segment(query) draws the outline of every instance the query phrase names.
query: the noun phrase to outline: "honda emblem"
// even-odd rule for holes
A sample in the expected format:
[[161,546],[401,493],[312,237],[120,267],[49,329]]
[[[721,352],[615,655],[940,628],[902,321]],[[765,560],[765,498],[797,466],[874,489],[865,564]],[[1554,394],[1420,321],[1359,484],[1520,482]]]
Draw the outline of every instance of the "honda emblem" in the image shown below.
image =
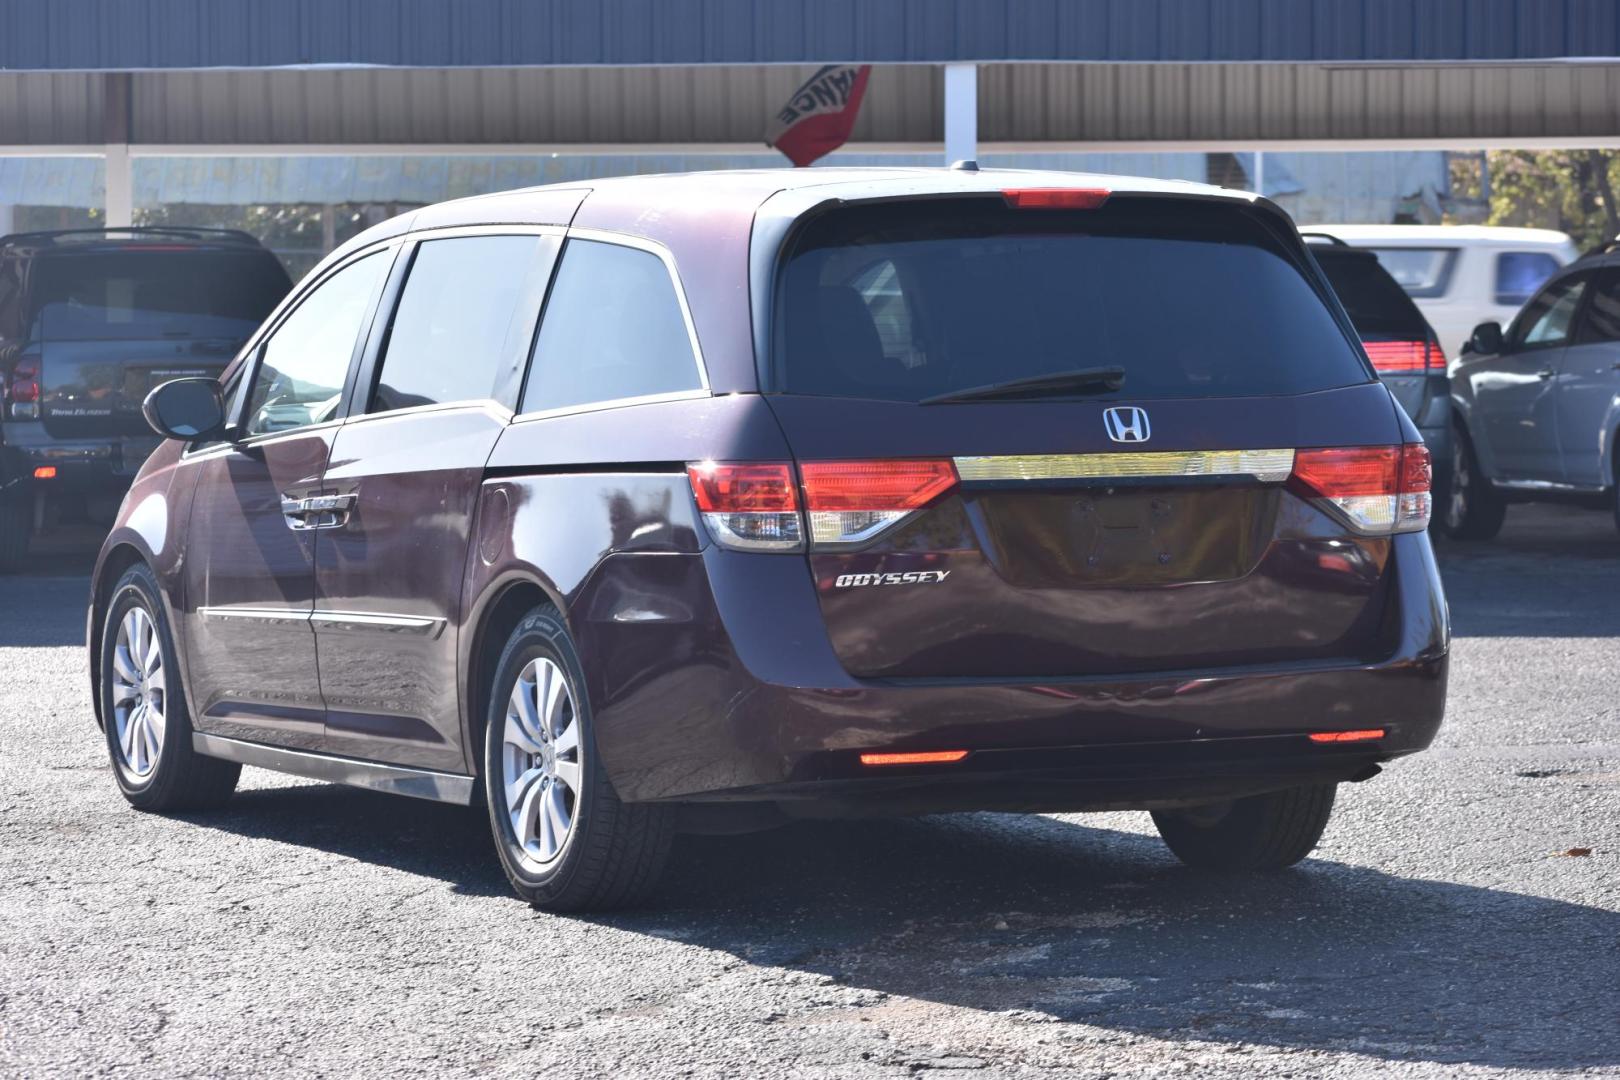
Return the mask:
[[1105,426],[1111,441],[1123,443],[1137,443],[1149,441],[1151,430],[1148,415],[1144,409],[1137,407],[1109,407],[1104,414]]

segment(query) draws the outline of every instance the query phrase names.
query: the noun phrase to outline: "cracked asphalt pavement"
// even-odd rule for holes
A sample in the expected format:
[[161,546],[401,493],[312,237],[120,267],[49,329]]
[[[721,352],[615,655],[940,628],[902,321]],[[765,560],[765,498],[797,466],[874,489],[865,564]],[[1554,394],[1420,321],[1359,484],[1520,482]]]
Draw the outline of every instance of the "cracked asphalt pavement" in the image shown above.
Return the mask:
[[1448,719],[1435,748],[1342,793],[1321,849],[1298,869],[1262,878],[1203,877],[1177,865],[1142,814],[1028,817],[985,814],[857,824],[807,824],[749,837],[684,838],[654,908],[607,918],[537,914],[508,894],[483,821],[472,812],[251,771],[224,812],[168,817],[131,811],[115,790],[83,677],[84,559],[54,557],[42,574],[0,579],[0,1073],[8,1076],[413,1074],[875,1077],[1191,1076],[1256,1077],[1620,1075],[1620,537],[1601,513],[1516,507],[1499,543],[1440,550],[1457,632]]

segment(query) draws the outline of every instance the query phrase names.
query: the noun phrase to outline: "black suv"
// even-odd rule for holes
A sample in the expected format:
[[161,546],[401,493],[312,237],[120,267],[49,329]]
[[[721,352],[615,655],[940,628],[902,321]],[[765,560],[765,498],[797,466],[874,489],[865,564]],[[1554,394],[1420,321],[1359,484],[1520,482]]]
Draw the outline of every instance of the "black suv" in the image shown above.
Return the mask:
[[135,472],[158,442],[142,418],[141,404],[149,389],[172,378],[217,374],[292,286],[277,257],[244,232],[195,228],[128,228],[23,233],[0,237],[0,571],[16,568],[34,531],[59,519],[109,520]]

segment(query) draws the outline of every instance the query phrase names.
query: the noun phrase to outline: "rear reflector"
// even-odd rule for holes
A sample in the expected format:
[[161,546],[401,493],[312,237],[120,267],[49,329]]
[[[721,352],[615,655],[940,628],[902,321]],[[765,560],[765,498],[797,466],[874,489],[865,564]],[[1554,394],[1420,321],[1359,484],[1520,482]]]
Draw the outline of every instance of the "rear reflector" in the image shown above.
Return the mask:
[[859,758],[862,764],[868,766],[886,766],[953,763],[963,760],[968,754],[967,750],[939,751],[903,753],[862,753]]
[[687,472],[698,508],[715,542],[724,547],[740,550],[801,551],[803,535],[791,465],[786,462],[737,464],[706,462],[688,465]]
[[1309,740],[1318,743],[1335,743],[1371,741],[1383,738],[1386,732],[1382,729],[1364,729],[1359,730],[1310,733]]
[[1381,373],[1397,374],[1404,373],[1422,374],[1438,361],[1438,353],[1427,341],[1415,340],[1411,341],[1364,341],[1363,345],[1375,369]]
[[57,466],[36,466],[33,471],[33,478],[41,480],[55,479],[57,475]]
[[957,485],[957,474],[952,461],[945,459],[802,462],[800,469],[810,521],[810,539],[815,546],[844,546],[866,542],[928,504]]
[[1003,190],[1002,194],[1008,205],[1015,209],[1075,209],[1088,210],[1100,208],[1110,198],[1111,190],[1102,188],[1022,188]]
[[1422,443],[1391,446],[1297,450],[1291,480],[1301,494],[1329,508],[1358,532],[1374,535],[1420,531],[1428,526],[1432,507],[1432,471],[1428,449]]

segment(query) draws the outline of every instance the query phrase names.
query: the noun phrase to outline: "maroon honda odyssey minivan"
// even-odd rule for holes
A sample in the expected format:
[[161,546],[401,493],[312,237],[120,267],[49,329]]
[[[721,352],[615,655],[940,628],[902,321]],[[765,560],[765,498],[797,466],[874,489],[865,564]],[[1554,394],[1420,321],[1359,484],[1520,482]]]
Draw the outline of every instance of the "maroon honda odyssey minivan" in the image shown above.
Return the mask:
[[219,380],[175,380],[150,394],[145,414],[168,440],[144,466],[100,555],[87,627],[97,713],[123,795],[144,810],[214,807],[230,796],[243,763],[425,799],[487,804],[499,858],[518,893],[546,909],[591,909],[634,901],[654,883],[676,831],[760,828],[793,818],[954,812],[1148,809],[1173,853],[1194,867],[1266,871],[1298,862],[1321,836],[1340,782],[1370,779],[1385,761],[1427,747],[1442,719],[1450,628],[1428,537],[1430,459],[1285,214],[1255,196],[1180,182],[968,169],[804,170],[632,178],[507,193],[429,207],[374,228],[333,253],[272,315]]

